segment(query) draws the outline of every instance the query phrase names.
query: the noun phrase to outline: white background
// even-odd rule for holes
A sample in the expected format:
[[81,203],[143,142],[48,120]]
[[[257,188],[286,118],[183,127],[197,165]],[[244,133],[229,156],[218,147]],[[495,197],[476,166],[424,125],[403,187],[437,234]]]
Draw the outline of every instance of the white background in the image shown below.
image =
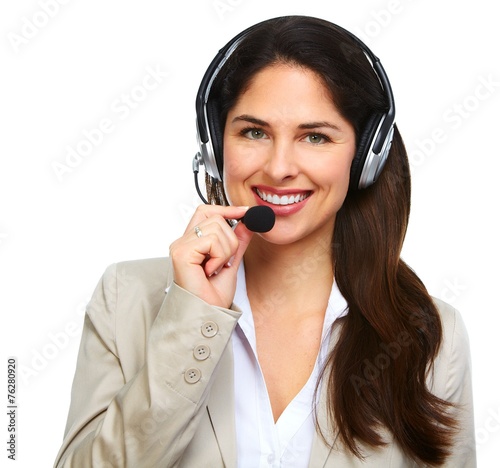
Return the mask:
[[[197,200],[192,181],[191,160],[196,150],[194,98],[202,74],[217,50],[238,32],[257,21],[285,14],[305,14],[324,17],[357,33],[381,59],[393,85],[397,108],[397,121],[409,151],[413,176],[413,211],[403,255],[433,293],[459,308],[468,328],[472,350],[479,467],[499,466],[495,450],[500,441],[499,310],[497,295],[499,290],[498,207],[500,65],[498,59],[499,32],[493,1],[464,2],[447,0],[300,1],[224,0],[175,1],[61,0],[22,1],[2,2],[0,17],[1,44],[0,103],[0,296],[3,393],[6,397],[7,356],[16,356],[22,368],[18,383],[18,467],[51,467],[62,440],[85,305],[105,267],[116,261],[167,255],[169,244],[181,234]],[[58,178],[52,164],[65,164],[69,146],[88,153]],[[86,139],[104,121],[110,130],[91,146]],[[152,69],[159,71],[156,89],[139,88]],[[6,416],[0,425],[1,441],[8,439]],[[6,447],[2,445],[0,464],[5,467]]]

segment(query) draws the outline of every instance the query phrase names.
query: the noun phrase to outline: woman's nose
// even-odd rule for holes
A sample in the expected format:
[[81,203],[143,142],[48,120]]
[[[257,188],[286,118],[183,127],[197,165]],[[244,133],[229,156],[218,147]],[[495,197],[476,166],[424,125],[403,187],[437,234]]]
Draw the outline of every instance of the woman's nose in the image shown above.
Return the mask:
[[288,142],[281,139],[276,139],[269,149],[266,163],[264,169],[268,176],[276,182],[279,182],[286,179],[294,178],[298,173],[298,168],[296,162],[295,148],[292,142]]

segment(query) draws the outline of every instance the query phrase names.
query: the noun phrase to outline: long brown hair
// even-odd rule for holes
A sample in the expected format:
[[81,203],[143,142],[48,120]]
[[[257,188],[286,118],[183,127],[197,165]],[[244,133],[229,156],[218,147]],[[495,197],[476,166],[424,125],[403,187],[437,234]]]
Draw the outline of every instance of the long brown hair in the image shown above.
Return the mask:
[[[412,459],[435,465],[443,464],[451,446],[456,421],[448,414],[449,404],[433,395],[427,388],[426,378],[439,349],[442,338],[441,322],[435,305],[419,278],[401,259],[401,251],[407,227],[410,208],[410,175],[408,159],[400,133],[396,127],[393,143],[386,166],[375,184],[365,190],[350,190],[336,218],[332,247],[332,257],[336,281],[349,306],[349,312],[342,318],[338,341],[328,357],[321,378],[327,385],[327,410],[332,428],[338,428],[340,439],[352,453],[361,458],[360,442],[373,446],[384,445],[380,427],[389,429],[398,444]],[[250,83],[253,76],[267,66],[278,63],[288,63],[309,68],[322,78],[339,110],[354,127],[358,141],[364,125],[372,114],[385,112],[387,105],[378,79],[365,55],[353,39],[341,29],[326,21],[310,17],[293,16],[274,19],[256,27],[241,43],[216,78],[211,97],[218,105],[221,129],[229,111]],[[226,204],[222,185],[207,179],[207,192],[210,202]]]

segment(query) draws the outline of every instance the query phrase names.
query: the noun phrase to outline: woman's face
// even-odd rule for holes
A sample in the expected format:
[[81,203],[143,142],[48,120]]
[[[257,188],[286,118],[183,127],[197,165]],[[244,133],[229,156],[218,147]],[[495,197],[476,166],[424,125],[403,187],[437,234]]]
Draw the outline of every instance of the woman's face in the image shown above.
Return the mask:
[[271,206],[276,215],[275,228],[262,236],[271,242],[282,244],[294,242],[307,238],[318,240],[322,236],[327,236],[330,242],[336,214],[343,202],[348,189],[350,168],[355,151],[355,133],[351,124],[341,116],[321,79],[311,70],[291,65],[281,64],[267,67],[254,76],[249,86],[228,113],[224,134],[224,183],[226,195],[231,204],[244,206],[263,205]]

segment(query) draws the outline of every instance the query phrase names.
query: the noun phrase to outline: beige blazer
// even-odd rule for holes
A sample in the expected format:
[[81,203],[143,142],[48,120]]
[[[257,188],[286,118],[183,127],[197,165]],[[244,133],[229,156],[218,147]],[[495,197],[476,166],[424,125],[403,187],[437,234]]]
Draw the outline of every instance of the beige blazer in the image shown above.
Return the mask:
[[[170,259],[162,258],[121,263],[108,267],[88,304],[71,397],[71,404],[63,443],[54,466],[61,467],[120,467],[145,468],[164,467],[209,468],[245,466],[244,460],[237,461],[235,433],[233,371],[231,336],[240,315],[240,311],[213,307],[173,283]],[[476,467],[468,338],[461,317],[452,307],[437,301],[444,326],[444,340],[428,385],[437,396],[460,405],[459,419],[461,427],[453,453],[446,467]],[[342,448],[334,432],[328,444],[316,435],[313,444],[309,467],[374,467],[389,468],[418,466],[404,455],[389,434],[385,434],[388,444],[382,449],[363,448],[365,459],[361,461]],[[326,429],[326,422],[321,400],[318,422]],[[205,352],[199,353],[198,345],[204,345]],[[335,343],[336,335],[334,331],[331,346]]]

